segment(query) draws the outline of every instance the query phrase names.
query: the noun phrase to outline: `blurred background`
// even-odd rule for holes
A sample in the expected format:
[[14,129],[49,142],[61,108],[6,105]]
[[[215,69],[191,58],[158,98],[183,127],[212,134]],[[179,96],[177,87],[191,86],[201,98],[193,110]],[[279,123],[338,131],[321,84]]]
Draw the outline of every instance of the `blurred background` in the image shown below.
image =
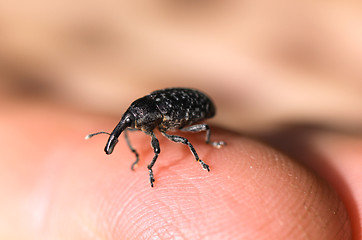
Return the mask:
[[49,1],[39,0],[1,1],[0,6],[0,101],[4,107],[1,116],[13,110],[16,104],[34,105],[45,104],[94,114],[114,116],[117,120],[132,101],[156,89],[179,86],[197,88],[212,96],[219,110],[214,123],[236,131],[263,131],[290,124],[315,125],[348,130],[353,132],[362,130],[362,5],[360,1],[294,1],[280,0],[274,1],[256,0],[250,1],[216,0],[208,1],[164,0],[154,1],[141,0],[127,1]]

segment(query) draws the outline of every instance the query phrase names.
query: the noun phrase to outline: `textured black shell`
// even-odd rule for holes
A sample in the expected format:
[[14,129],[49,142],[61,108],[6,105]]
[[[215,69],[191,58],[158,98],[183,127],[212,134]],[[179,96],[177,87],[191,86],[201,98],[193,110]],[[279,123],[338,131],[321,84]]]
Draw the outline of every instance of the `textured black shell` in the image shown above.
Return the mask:
[[148,97],[154,100],[163,117],[160,127],[166,129],[170,129],[181,128],[186,125],[189,125],[196,122],[204,119],[213,117],[215,114],[215,108],[213,103],[210,98],[203,93],[199,91],[194,89],[178,88],[166,88],[168,89],[158,90],[153,92],[148,95]]

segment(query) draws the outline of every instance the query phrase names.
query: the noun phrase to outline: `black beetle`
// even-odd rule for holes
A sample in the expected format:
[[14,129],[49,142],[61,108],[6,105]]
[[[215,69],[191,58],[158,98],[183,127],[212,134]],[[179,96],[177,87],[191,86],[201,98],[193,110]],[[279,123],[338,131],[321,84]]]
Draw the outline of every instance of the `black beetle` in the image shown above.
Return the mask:
[[136,160],[131,167],[132,171],[139,160],[139,156],[137,152],[132,146],[128,138],[127,130],[140,130],[152,137],[151,144],[154,150],[154,156],[150,164],[148,165],[151,187],[153,187],[154,178],[152,169],[160,152],[159,142],[153,131],[157,127],[162,134],[171,141],[178,142],[188,145],[196,160],[202,165],[203,169],[210,171],[209,166],[201,160],[193,146],[186,138],[180,136],[167,134],[165,131],[179,129],[183,131],[195,132],[206,131],[206,143],[218,148],[226,144],[223,142],[210,142],[210,130],[208,124],[201,124],[191,125],[197,122],[215,116],[215,107],[212,101],[206,95],[195,89],[179,88],[169,88],[155,91],[133,102],[123,115],[120,121],[111,133],[103,132],[99,132],[87,135],[86,139],[99,134],[106,134],[110,135],[105,147],[106,154],[111,154],[118,141],[118,138],[123,131],[127,143],[132,152],[136,155]]

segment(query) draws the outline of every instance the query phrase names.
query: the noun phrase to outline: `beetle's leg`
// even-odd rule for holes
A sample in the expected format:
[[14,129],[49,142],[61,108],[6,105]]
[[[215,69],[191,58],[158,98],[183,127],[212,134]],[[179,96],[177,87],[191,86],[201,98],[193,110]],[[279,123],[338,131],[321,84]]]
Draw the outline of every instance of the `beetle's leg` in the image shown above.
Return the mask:
[[139,160],[139,155],[137,151],[133,147],[130,142],[128,135],[128,131],[131,130],[131,131],[134,129],[125,129],[124,133],[125,139],[131,151],[135,154],[136,158],[136,160],[132,163],[131,168],[131,170],[134,170],[134,167],[138,164]]
[[195,149],[191,143],[185,138],[180,136],[174,135],[170,135],[163,131],[161,131],[162,134],[170,140],[175,142],[182,143],[189,146],[190,149],[196,160],[197,161],[202,165],[203,169],[210,171],[209,166],[200,159]]
[[179,129],[182,131],[196,132],[205,131],[206,131],[206,136],[205,141],[206,143],[218,148],[220,148],[227,144],[223,141],[210,141],[210,137],[211,131],[208,125],[206,124],[196,124],[198,125],[194,125]]
[[154,150],[154,154],[155,154],[150,164],[147,166],[149,170],[149,175],[150,179],[151,187],[153,187],[153,183],[155,180],[153,175],[153,171],[152,168],[154,165],[157,159],[159,152],[160,154],[160,149],[159,142],[154,133],[151,131],[146,133],[152,137],[151,141],[151,145]]

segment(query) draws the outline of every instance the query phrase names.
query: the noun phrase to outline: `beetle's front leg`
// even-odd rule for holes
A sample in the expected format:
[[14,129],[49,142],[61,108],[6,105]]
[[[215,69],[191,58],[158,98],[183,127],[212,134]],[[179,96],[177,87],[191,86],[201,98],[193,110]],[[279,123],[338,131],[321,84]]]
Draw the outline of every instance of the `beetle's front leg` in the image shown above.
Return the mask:
[[132,152],[135,154],[136,158],[136,160],[132,163],[131,168],[132,171],[134,171],[134,167],[138,164],[139,160],[139,155],[137,151],[132,145],[129,139],[128,135],[128,131],[135,131],[139,129],[131,129],[127,128],[126,130],[125,128],[124,135],[125,139],[127,144]]
[[150,164],[147,166],[149,170],[149,175],[150,179],[151,187],[153,187],[153,182],[155,181],[152,168],[154,165],[160,152],[160,149],[159,142],[154,133],[152,131],[146,134],[150,135],[152,137],[151,141],[151,145],[154,150],[154,154],[155,154]]

